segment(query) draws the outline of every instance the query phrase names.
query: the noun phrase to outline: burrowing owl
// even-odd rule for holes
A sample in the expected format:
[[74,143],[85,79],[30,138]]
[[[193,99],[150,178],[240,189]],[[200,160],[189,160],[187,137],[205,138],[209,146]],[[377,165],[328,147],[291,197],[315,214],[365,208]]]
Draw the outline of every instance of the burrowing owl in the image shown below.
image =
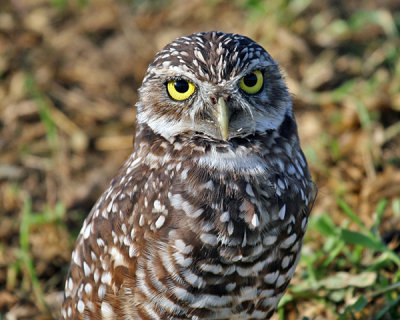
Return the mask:
[[311,207],[316,194],[300,144],[290,96],[275,61],[261,46],[243,35],[207,32],[179,38],[160,51],[150,65],[139,92],[137,127],[134,151],[99,200],[85,221],[73,252],[70,272],[66,282],[62,318],[69,319],[267,319],[271,316],[291,279],[298,261]]

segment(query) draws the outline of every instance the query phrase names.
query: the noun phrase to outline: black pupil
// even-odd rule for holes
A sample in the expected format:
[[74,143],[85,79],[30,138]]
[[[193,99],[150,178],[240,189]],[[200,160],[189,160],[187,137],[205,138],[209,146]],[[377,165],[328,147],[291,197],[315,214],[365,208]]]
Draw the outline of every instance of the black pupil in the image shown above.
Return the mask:
[[243,80],[245,85],[249,87],[252,87],[256,85],[257,81],[257,77],[255,73],[251,73],[251,74],[245,76]]
[[176,90],[176,91],[180,93],[184,93],[188,91],[189,89],[189,85],[187,81],[183,80],[176,80],[174,86]]

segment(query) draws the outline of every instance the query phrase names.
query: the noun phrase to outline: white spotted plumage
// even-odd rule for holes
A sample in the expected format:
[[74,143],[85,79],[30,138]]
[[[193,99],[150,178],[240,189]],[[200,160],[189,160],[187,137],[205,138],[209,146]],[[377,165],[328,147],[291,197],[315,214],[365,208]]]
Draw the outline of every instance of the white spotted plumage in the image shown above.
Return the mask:
[[[64,319],[253,319],[267,319],[271,317],[295,270],[316,191],[300,147],[290,97],[276,63],[260,45],[243,36],[218,32],[206,32],[177,39],[158,53],[148,69],[139,92],[137,127],[134,150],[86,219],[74,250],[61,314]],[[177,102],[167,93],[166,84],[175,79],[184,79],[196,87],[191,97]],[[264,82],[258,93],[247,94],[239,86],[240,79],[256,71],[262,72]],[[225,139],[214,115],[217,101],[226,101],[228,126]]]

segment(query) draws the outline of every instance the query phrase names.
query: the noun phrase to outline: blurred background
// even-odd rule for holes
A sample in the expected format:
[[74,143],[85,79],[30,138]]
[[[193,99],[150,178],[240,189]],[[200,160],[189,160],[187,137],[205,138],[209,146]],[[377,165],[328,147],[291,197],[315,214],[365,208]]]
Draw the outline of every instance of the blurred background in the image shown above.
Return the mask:
[[133,0],[0,0],[0,319],[57,319],[65,279],[73,245],[85,217],[120,165],[131,152],[135,127],[137,92],[148,64],[159,49],[177,37],[200,31],[218,30],[246,35],[263,45],[279,63],[292,95],[303,148],[320,191],[312,215],[301,260],[291,285],[273,319],[400,319],[400,39],[400,2],[396,0],[276,0],[193,1]]

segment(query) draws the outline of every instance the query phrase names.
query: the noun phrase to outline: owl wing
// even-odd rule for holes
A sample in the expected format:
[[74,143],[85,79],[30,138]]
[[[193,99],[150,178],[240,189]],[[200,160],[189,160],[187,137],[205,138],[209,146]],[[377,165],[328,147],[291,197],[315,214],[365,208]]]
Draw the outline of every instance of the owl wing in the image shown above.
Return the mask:
[[82,228],[72,255],[71,268],[66,282],[64,303],[62,313],[63,318],[74,319],[82,319],[86,317],[93,319],[112,319],[123,316],[125,301],[121,301],[120,296],[127,295],[126,291],[122,295],[121,290],[133,290],[127,284],[132,284],[135,280],[138,257],[144,252],[149,232],[142,232],[140,227],[145,226],[146,230],[159,226],[162,221],[162,211],[155,214],[148,206],[148,202],[154,203],[154,196],[160,196],[159,187],[159,179],[168,181],[161,168],[151,168],[140,160],[134,153],[120,169],[108,188],[99,199],[86,219]]

